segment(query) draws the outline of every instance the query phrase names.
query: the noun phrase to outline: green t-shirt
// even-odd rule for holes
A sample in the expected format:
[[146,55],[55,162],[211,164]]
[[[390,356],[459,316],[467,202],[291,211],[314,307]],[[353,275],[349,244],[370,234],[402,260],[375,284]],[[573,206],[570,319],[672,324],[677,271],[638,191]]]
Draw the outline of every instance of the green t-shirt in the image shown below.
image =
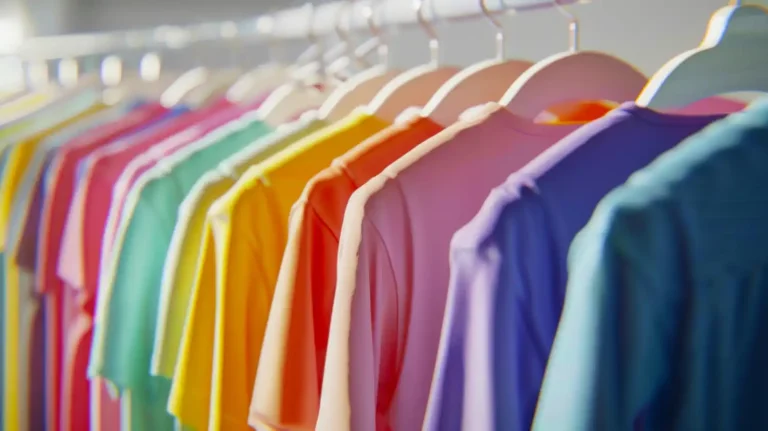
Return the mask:
[[224,160],[270,132],[269,126],[257,120],[243,118],[232,125],[225,126],[202,139],[206,143],[194,143],[182,150],[183,156],[175,155],[166,160],[162,160],[139,179],[128,195],[119,226],[110,267],[101,284],[89,374],[105,378],[113,383],[130,398],[130,430],[160,431],[173,429],[175,423],[166,410],[171,381],[150,375],[151,360],[163,266],[176,222],[178,208],[197,180]]

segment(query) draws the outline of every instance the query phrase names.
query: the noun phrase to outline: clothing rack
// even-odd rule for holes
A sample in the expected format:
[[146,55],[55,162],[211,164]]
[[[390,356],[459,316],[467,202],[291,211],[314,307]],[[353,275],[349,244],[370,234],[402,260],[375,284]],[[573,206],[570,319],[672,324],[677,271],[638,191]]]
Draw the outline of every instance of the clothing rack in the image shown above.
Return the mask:
[[[162,26],[145,29],[39,37],[31,38],[24,42],[14,55],[26,61],[39,61],[107,54],[125,50],[176,49],[198,42],[226,40],[235,38],[266,41],[303,39],[310,36],[321,37],[335,33],[340,21],[350,31],[367,31],[369,27],[369,17],[372,13],[380,26],[387,27],[418,24],[417,9],[418,1],[404,0],[362,1],[334,1],[315,6],[311,4],[287,9],[237,22],[233,21],[208,22],[182,26]],[[482,15],[482,9],[478,0],[424,0],[424,18],[430,22],[452,21]],[[588,2],[584,0],[486,0],[487,10],[492,13],[515,13],[537,9],[555,7]]]

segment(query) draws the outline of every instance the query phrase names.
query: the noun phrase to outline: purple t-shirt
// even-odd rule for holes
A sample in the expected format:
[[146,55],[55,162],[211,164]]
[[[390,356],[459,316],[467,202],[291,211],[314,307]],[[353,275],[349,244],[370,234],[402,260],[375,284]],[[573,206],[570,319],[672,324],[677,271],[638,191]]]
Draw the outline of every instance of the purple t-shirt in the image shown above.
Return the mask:
[[579,129],[546,151],[493,190],[476,217],[454,235],[451,246],[451,276],[446,314],[425,430],[485,429],[526,430],[530,428],[544,372],[562,308],[567,280],[567,251],[574,236],[587,222],[599,200],[637,171],[690,135],[723,116],[691,116],[664,114],[627,103],[605,116]]

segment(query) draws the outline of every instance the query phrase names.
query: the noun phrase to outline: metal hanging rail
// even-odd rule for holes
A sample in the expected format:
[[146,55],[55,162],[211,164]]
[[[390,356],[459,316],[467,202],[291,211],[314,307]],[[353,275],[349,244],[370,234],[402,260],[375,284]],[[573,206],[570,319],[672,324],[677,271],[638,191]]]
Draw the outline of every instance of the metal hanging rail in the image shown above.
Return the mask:
[[[241,21],[212,22],[183,26],[163,26],[147,29],[28,38],[14,54],[23,59],[36,61],[106,54],[121,50],[179,48],[195,42],[238,38],[280,40],[303,39],[309,34],[308,26],[313,25],[314,34],[320,36],[334,33],[339,9],[350,5],[344,1],[335,1],[315,6],[313,12],[307,7],[296,7]],[[429,0],[426,5],[425,18],[431,21],[450,21],[479,16],[483,13],[476,0]],[[413,0],[386,0],[385,4],[379,8],[377,20],[384,26],[414,25],[418,22]],[[487,12],[518,12],[585,2],[585,0],[492,0],[487,2]],[[370,8],[371,0],[360,0],[353,3],[354,9],[350,15],[349,30],[367,31],[369,23],[365,11]]]

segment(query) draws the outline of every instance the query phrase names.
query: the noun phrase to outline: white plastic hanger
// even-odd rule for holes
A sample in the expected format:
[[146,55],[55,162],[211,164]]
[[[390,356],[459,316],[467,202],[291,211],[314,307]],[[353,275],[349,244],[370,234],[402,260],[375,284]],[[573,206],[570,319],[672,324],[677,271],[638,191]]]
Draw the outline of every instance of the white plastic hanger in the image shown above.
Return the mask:
[[276,57],[272,55],[274,40],[272,36],[274,33],[274,17],[270,16],[265,16],[258,19],[257,26],[266,36],[266,43],[269,50],[269,62],[254,69],[242,75],[228,90],[226,94],[227,99],[235,103],[241,103],[253,100],[260,96],[268,91],[273,90],[290,79],[289,70],[286,66],[276,61]]
[[369,104],[369,112],[379,118],[393,123],[402,112],[411,107],[423,107],[446,81],[458,72],[459,68],[448,66],[439,66],[439,41],[436,33],[424,16],[424,0],[416,0],[417,21],[430,38],[429,44],[431,57],[429,64],[416,67],[401,74],[385,85]]
[[[204,85],[212,80],[213,72],[205,67],[201,65],[189,70],[183,73],[174,81],[163,92],[160,99],[163,104],[169,106],[185,103],[196,107],[200,102],[201,97],[194,97],[193,90]],[[182,42],[182,46],[189,47],[200,41],[202,30],[193,27],[193,28],[182,29],[178,37]]]
[[[371,101],[385,85],[399,75],[399,70],[388,69],[387,46],[382,41],[383,37],[375,22],[374,10],[369,6],[364,10],[372,37],[379,43],[378,49],[380,56],[380,64],[376,65],[353,76],[346,82],[333,91],[319,110],[320,118],[330,121],[336,121],[341,119],[357,107],[365,105]],[[362,55],[352,51],[349,55],[348,61],[361,59]],[[349,48],[350,42],[346,34],[339,31],[340,36]],[[347,3],[350,11],[354,12],[354,4],[351,0]]]
[[199,106],[206,105],[219,98],[224,98],[228,91],[239,79],[244,73],[237,63],[237,39],[239,36],[239,30],[237,24],[233,22],[226,22],[219,25],[215,40],[220,43],[222,42],[230,44],[232,63],[231,68],[211,70],[208,79],[203,83],[191,89],[184,97],[184,102],[194,106]]
[[741,6],[738,0],[731,5],[721,8],[712,15],[704,39],[698,48],[682,53],[668,62],[654,75],[637,99],[638,105],[660,110],[685,106],[689,104],[709,97],[728,93],[749,91],[768,92],[768,10],[761,6],[753,5]]
[[[282,85],[273,91],[262,104],[257,111],[258,115],[268,124],[275,126],[279,126],[302,112],[319,107],[326,99],[329,93],[327,82],[321,82],[319,86],[307,85],[301,78]],[[319,41],[314,31],[315,11],[313,4],[307,3],[309,14],[307,37],[312,44],[306,53],[311,53],[311,57],[315,57],[319,60],[318,71],[324,74],[324,68],[322,52]],[[315,61],[309,64],[309,69],[314,69]],[[294,72],[299,76],[302,71],[298,70]]]
[[551,56],[535,64],[523,73],[512,85],[501,99],[500,103],[512,112],[524,118],[533,119],[540,113],[550,107],[566,102],[593,101],[602,101],[623,102],[635,99],[647,82],[647,78],[633,66],[616,57],[601,52],[579,51],[577,19],[560,5],[558,1],[554,0],[555,7],[569,19],[570,41],[569,51]]
[[498,101],[522,73],[534,64],[530,61],[522,60],[504,60],[505,54],[504,34],[502,26],[490,13],[484,0],[479,0],[480,7],[483,14],[497,30],[496,37],[496,58],[467,67],[452,77],[439,88],[423,109],[422,115],[444,126],[454,123],[464,111],[474,106],[493,101]]

